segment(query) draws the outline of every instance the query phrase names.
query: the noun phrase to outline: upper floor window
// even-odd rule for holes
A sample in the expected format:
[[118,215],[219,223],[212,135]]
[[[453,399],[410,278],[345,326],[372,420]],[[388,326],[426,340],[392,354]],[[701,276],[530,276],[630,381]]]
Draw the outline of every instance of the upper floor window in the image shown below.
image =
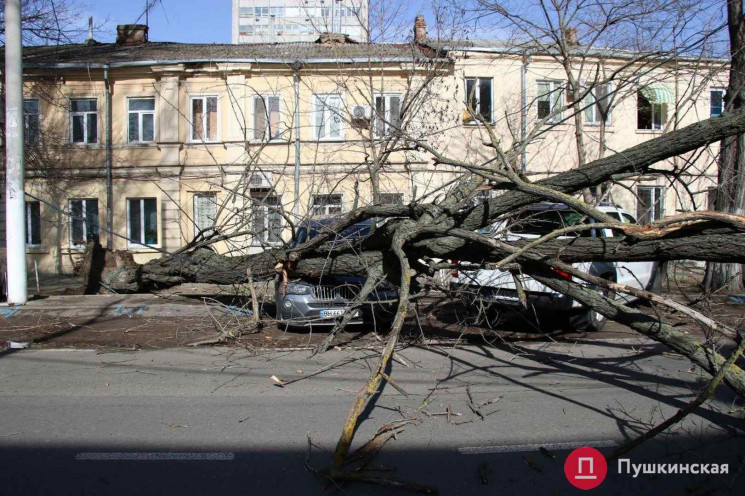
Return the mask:
[[137,245],[155,245],[158,243],[157,202],[157,198],[132,198],[127,199],[128,233],[129,243]]
[[722,114],[724,110],[724,89],[710,89],[710,117],[716,117]]
[[191,121],[191,140],[196,141],[213,142],[218,140],[218,98],[214,96],[191,97],[192,108]]
[[378,95],[375,99],[375,122],[374,127],[376,137],[384,136],[388,134],[393,130],[398,129],[400,125],[401,104],[399,95]]
[[85,247],[88,241],[97,241],[99,233],[98,212],[98,199],[74,199],[69,201],[71,214],[70,223],[70,242],[72,247]]
[[312,213],[312,217],[318,217],[338,215],[342,213],[342,194],[331,194],[329,195],[316,195],[313,198]]
[[[466,79],[466,101],[468,108],[473,110],[474,113],[486,122],[492,122],[492,78],[486,78],[470,77]],[[473,118],[468,111],[464,117],[464,122],[470,122]]]
[[659,130],[663,129],[667,121],[668,109],[669,105],[674,105],[674,97],[672,92],[667,86],[660,84],[653,84],[640,88],[637,92],[637,129],[644,130]]
[[97,99],[70,99],[71,125],[71,131],[72,143],[89,144],[98,142],[97,135]]
[[38,144],[40,140],[40,115],[39,100],[33,99],[23,101],[24,133],[24,139],[27,144]]
[[144,142],[151,142],[155,141],[155,98],[130,98],[128,101],[128,140],[131,143]]
[[280,96],[268,95],[266,96],[255,96],[253,99],[254,139],[259,140],[269,140],[280,139],[282,132],[281,125],[280,102]]
[[563,106],[563,91],[561,82],[557,81],[539,81],[537,84],[537,113],[538,119],[549,119],[550,122],[557,122],[561,121],[562,117],[559,111]]
[[40,201],[26,201],[26,244],[29,246],[41,246],[41,226],[40,205]]
[[638,223],[646,225],[662,218],[664,211],[664,191],[662,187],[656,186],[638,186],[636,191],[637,197],[637,213]]
[[611,112],[612,90],[610,84],[603,84],[595,87],[588,91],[586,98],[585,117],[586,122],[591,125],[599,125],[604,121],[606,125],[611,124]]
[[315,123],[315,138],[320,140],[327,139],[341,139],[343,135],[342,102],[341,94],[327,94],[325,95],[315,95],[314,119]]

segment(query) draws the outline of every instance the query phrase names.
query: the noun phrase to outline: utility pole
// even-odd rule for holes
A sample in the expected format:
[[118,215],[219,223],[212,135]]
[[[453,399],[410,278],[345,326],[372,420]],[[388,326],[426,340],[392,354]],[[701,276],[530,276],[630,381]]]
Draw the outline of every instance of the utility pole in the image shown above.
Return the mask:
[[7,300],[9,304],[25,304],[27,300],[26,231],[24,184],[24,144],[23,131],[24,127],[23,112],[21,17],[20,0],[5,0],[5,44],[6,144],[6,262],[8,293]]

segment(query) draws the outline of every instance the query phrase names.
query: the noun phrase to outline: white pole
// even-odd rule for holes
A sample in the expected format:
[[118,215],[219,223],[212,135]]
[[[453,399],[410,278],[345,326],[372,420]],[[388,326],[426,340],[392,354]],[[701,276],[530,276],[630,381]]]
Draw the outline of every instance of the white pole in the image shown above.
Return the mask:
[[27,298],[26,237],[24,183],[23,114],[21,18],[20,0],[5,0],[5,49],[6,133],[6,240],[7,258],[8,304],[26,304]]

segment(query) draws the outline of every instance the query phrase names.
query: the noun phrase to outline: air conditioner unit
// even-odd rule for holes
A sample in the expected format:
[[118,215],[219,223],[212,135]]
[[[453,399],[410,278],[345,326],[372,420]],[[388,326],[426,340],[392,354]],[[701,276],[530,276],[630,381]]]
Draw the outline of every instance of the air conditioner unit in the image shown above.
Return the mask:
[[252,173],[249,180],[250,187],[256,189],[265,189],[274,187],[273,182],[272,172],[257,171]]
[[372,117],[372,108],[368,105],[357,105],[352,107],[351,115],[354,120],[370,120]]

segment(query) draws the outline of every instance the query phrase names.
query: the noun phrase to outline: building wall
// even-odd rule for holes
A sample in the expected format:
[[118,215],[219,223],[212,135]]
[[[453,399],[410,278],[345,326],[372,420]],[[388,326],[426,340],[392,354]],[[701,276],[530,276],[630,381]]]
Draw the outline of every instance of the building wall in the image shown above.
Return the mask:
[[367,41],[368,37],[368,0],[345,0],[341,1],[321,0],[233,0],[232,17],[232,43],[308,42],[313,42],[324,32],[342,33],[359,42]]
[[[238,237],[214,244],[216,252],[233,254],[257,252],[275,244],[251,234],[258,206],[273,195],[288,215],[295,215],[295,87],[292,72],[283,64],[226,64],[218,65],[181,65],[111,69],[112,136],[112,236],[102,227],[99,240],[105,246],[110,235],[113,249],[130,250],[140,264],[184,246],[195,238],[194,204],[196,195],[215,194],[218,215],[215,225],[219,232],[242,232]],[[315,195],[341,195],[342,211],[372,203],[372,181],[379,182],[379,192],[400,195],[401,202],[442,200],[462,171],[441,164],[434,166],[432,156],[421,151],[396,151],[386,158],[380,171],[370,172],[381,149],[379,140],[371,140],[368,129],[350,120],[354,106],[374,107],[376,94],[419,95],[405,126],[446,156],[474,164],[494,156],[493,150],[482,143],[489,138],[483,127],[464,122],[465,78],[475,77],[492,79],[493,127],[501,147],[508,149],[520,132],[521,59],[504,55],[470,53],[468,57],[457,57],[454,65],[440,67],[433,81],[424,69],[398,63],[359,65],[316,64],[299,71],[300,182],[296,220],[312,216]],[[106,228],[105,87],[101,70],[65,71],[50,85],[48,72],[27,74],[25,97],[40,100],[43,147],[30,162],[26,191],[41,200],[41,245],[29,247],[30,263],[37,261],[42,272],[71,272],[84,251],[71,245],[70,200],[98,199],[98,223]],[[677,88],[678,113],[666,130],[642,131],[636,129],[636,86],[631,86],[616,100],[607,132],[607,155],[709,116],[709,88],[727,86],[719,72],[663,67],[644,77]],[[547,126],[538,122],[535,105],[537,81],[566,79],[555,62],[535,56],[527,66],[525,91],[529,104],[527,130],[537,132],[527,150],[526,175],[534,180],[578,166],[573,120]],[[706,207],[708,189],[715,184],[715,147],[658,165],[663,168],[689,167],[689,190],[654,174],[613,186],[609,199],[636,213],[638,201],[635,194],[639,186],[660,186],[664,195],[664,215]],[[70,98],[95,98],[98,106],[98,143],[85,145],[71,144]],[[131,241],[128,199],[155,198],[158,236],[153,248],[139,245]],[[341,94],[343,134],[337,139],[319,140],[315,137],[315,94]],[[146,97],[155,98],[154,140],[150,143],[128,143],[128,101]],[[192,98],[217,97],[217,135],[213,143],[192,139]],[[280,139],[268,142],[253,131],[256,97],[280,96]],[[586,126],[587,162],[598,158],[598,127]],[[281,219],[283,240],[291,238],[288,219]],[[260,172],[266,179],[252,185],[251,176]],[[426,91],[413,91],[423,84]]]

